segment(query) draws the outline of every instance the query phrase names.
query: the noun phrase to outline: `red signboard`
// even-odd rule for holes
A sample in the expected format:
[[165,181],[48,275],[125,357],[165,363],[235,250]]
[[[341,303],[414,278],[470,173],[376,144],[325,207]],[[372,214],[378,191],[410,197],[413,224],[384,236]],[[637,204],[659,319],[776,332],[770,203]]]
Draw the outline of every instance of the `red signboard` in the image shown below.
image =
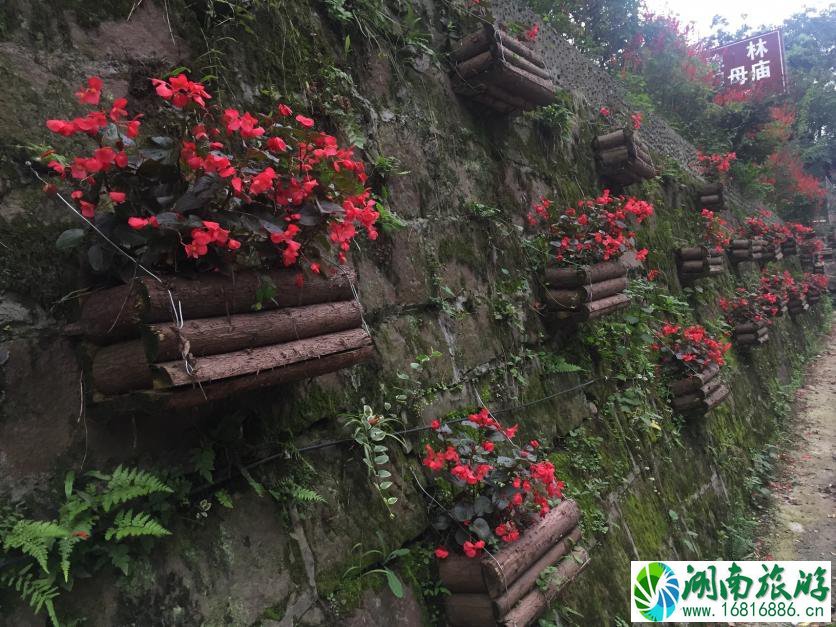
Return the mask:
[[735,90],[747,91],[752,90],[764,95],[784,93],[786,88],[786,76],[783,43],[781,32],[776,30],[716,48],[712,51],[716,56],[722,71],[721,91],[725,92]]

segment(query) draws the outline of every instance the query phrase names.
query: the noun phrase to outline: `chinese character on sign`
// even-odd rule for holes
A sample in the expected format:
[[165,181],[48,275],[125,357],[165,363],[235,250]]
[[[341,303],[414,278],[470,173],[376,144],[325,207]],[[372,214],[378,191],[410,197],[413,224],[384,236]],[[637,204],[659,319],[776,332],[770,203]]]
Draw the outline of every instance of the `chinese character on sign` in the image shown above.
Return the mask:
[[[700,599],[706,598],[712,600],[717,600],[716,573],[716,566],[709,566],[707,571],[696,571],[690,564],[687,568],[687,573],[692,576],[686,582],[682,598],[687,599],[692,592]],[[706,574],[710,571],[710,575]]]
[[747,94],[751,90],[764,95],[784,93],[785,89],[786,74],[784,60],[783,44],[780,31],[775,30],[717,48],[713,52],[722,69],[722,84],[719,92],[740,92],[744,89]]
[[[826,597],[829,590],[825,585],[825,571],[818,567],[814,573],[806,573],[802,570],[799,571],[799,578],[797,582],[793,598],[797,598],[802,594],[808,595],[820,601]],[[810,588],[814,576],[816,579],[816,588],[811,591]]]

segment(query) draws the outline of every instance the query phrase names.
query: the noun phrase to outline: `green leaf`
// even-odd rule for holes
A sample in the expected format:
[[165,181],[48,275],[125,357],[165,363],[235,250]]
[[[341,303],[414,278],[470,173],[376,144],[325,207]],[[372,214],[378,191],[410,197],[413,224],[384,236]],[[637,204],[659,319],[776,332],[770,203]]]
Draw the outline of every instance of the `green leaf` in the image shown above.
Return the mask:
[[76,228],[66,230],[60,234],[55,243],[57,249],[62,250],[70,250],[80,245],[84,238],[85,234],[84,230]]
[[389,462],[389,458],[388,455],[382,454],[374,457],[374,463],[380,465],[384,464]]
[[397,575],[392,571],[386,568],[385,572],[388,586],[392,593],[398,598],[403,598],[404,592],[403,586],[400,580]]
[[219,503],[224,507],[232,510],[234,506],[231,498],[229,494],[226,490],[219,490],[215,492],[215,497]]

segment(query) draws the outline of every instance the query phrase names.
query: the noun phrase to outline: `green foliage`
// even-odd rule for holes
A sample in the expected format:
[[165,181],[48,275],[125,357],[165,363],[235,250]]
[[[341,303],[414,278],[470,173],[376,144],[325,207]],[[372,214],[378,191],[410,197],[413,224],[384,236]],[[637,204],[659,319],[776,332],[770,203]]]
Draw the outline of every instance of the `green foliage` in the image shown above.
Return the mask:
[[550,352],[539,352],[537,356],[542,366],[544,373],[549,375],[556,374],[568,374],[572,373],[583,372],[585,369],[575,364],[568,362],[564,356]]
[[[387,554],[378,549],[367,550],[363,552],[361,543],[356,543],[353,548],[354,552],[359,556],[357,562],[346,570],[343,576],[343,580],[355,578],[359,579],[375,575],[382,575],[392,594],[398,598],[403,598],[404,594],[403,585],[398,575],[390,566],[395,560],[409,554],[409,549],[401,548],[392,551]],[[371,568],[364,568],[363,564],[376,561],[376,566]]]
[[130,562],[130,546],[120,542],[140,538],[157,538],[170,534],[152,512],[121,508],[129,502],[149,508],[166,509],[163,503],[154,503],[153,499],[173,494],[173,490],[153,474],[139,469],[119,466],[110,474],[94,471],[85,474],[80,482],[72,471],[67,474],[63,485],[64,499],[55,520],[37,520],[24,517],[20,511],[4,508],[0,513],[0,528],[3,532],[3,555],[11,557],[22,555],[36,560],[14,575],[5,575],[0,582],[13,589],[37,611],[45,608],[54,625],[59,625],[52,601],[59,595],[54,583],[56,566],[60,571],[65,585],[71,589],[74,569],[90,572],[110,563],[127,574]]
[[292,479],[285,479],[279,482],[277,489],[270,490],[270,494],[280,502],[290,501],[305,506],[317,503],[324,503],[325,499],[317,492],[313,489],[298,484]]

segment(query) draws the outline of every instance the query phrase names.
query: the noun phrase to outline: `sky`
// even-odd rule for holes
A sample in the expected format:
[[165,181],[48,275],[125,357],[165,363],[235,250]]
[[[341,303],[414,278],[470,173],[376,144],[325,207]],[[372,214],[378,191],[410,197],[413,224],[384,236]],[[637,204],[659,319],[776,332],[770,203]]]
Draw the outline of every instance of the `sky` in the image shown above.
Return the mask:
[[645,0],[648,9],[655,13],[679,15],[683,23],[694,22],[698,36],[703,37],[711,33],[711,23],[714,15],[721,15],[729,21],[728,31],[734,32],[745,23],[754,27],[763,24],[779,24],[786,18],[801,11],[806,7],[817,9],[826,8],[834,0]]

